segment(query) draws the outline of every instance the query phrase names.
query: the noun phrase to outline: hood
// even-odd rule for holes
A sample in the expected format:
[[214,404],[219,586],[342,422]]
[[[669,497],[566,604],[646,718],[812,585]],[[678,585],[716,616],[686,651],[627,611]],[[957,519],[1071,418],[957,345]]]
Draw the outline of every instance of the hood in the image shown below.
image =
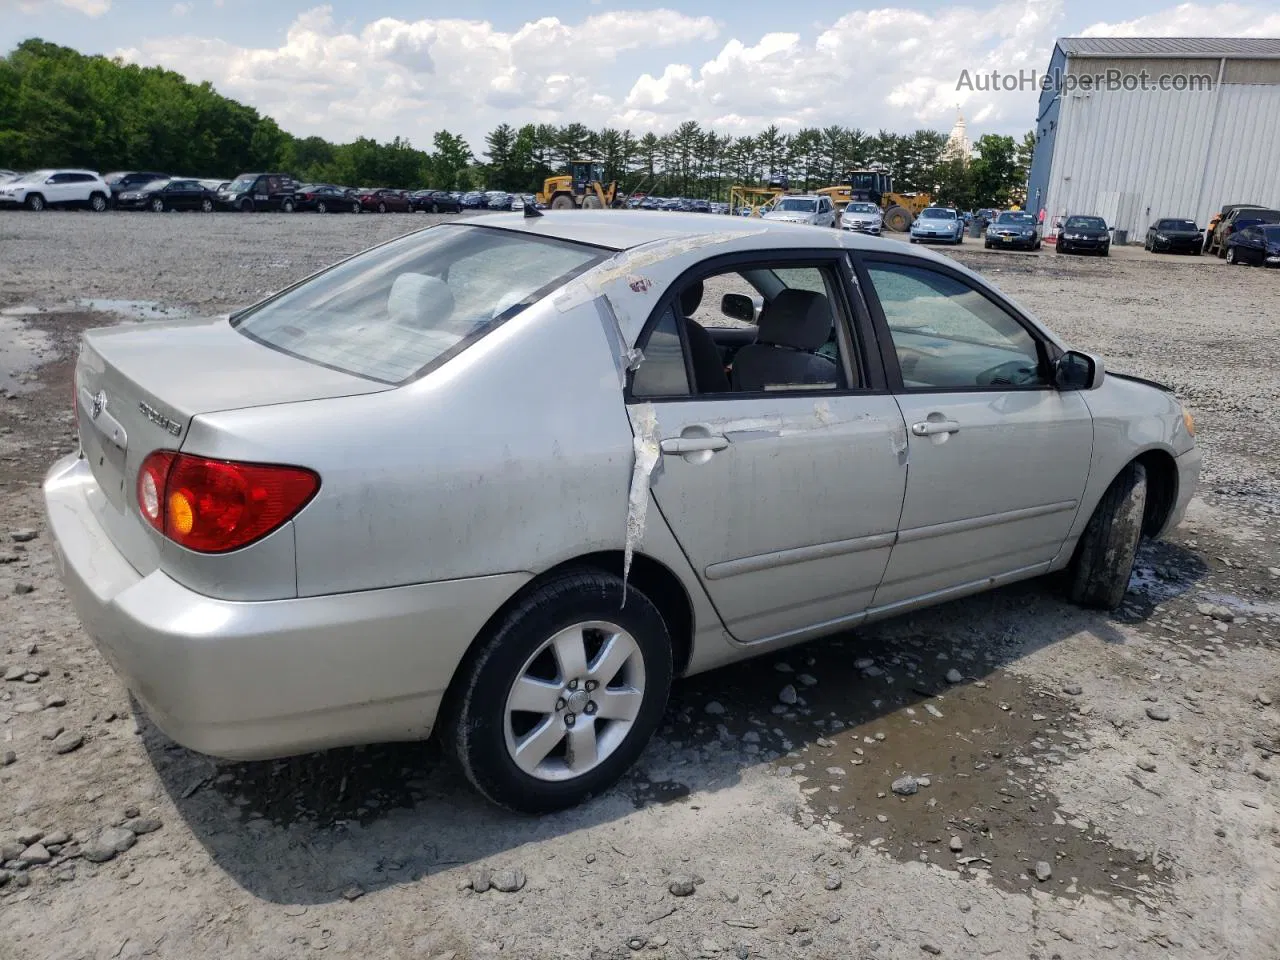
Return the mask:
[[1155,228],[1155,232],[1166,236],[1177,237],[1198,237],[1202,234],[1199,230],[1181,229],[1165,229]]
[[816,212],[812,213],[808,213],[796,211],[770,211],[762,215],[762,219],[774,221],[800,223],[811,223],[817,215]]

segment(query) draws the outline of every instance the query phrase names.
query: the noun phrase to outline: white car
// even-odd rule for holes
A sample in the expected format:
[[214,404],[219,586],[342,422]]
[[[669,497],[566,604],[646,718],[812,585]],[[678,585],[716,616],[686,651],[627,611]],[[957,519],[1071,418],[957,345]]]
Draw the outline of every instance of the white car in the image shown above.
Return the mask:
[[877,235],[882,232],[883,226],[882,210],[877,204],[869,202],[850,202],[840,214],[840,229]]
[[773,221],[804,224],[829,227],[835,226],[835,210],[832,200],[826,196],[804,195],[800,196],[782,196],[770,210],[762,215],[762,219]]
[[98,173],[86,170],[60,170],[46,169],[32,172],[0,185],[0,207],[24,207],[33,211],[40,211],[52,206],[81,207],[100,212],[108,210],[111,190]]

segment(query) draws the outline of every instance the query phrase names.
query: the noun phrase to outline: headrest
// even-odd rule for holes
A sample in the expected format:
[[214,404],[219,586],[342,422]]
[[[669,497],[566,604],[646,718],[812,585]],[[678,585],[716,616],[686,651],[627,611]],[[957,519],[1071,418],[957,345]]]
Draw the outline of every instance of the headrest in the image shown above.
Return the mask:
[[436,328],[451,315],[454,308],[454,298],[447,284],[439,278],[417,273],[402,273],[395,279],[388,297],[387,307],[390,318],[395,322],[421,328]]
[[832,328],[832,315],[827,297],[819,293],[796,289],[785,289],[763,310],[758,327],[757,342],[812,352],[827,342]]
[[704,285],[701,280],[697,280],[685,287],[680,294],[680,308],[684,317],[691,317],[697,310],[703,298],[704,292]]

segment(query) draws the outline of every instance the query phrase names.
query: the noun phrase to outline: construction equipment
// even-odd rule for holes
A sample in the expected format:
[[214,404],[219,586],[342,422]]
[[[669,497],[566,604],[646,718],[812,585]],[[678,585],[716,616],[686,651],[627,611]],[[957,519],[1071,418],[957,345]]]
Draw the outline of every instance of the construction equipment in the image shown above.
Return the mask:
[[546,178],[542,191],[537,194],[537,201],[545,206],[555,210],[570,209],[599,209],[621,206],[623,201],[617,196],[617,181],[604,182],[604,164],[592,161],[571,161],[568,174]]
[[746,216],[758,217],[771,208],[778,198],[787,194],[787,188],[776,185],[758,187],[754,186],[734,185],[730,189],[729,205],[731,213],[738,214],[740,210],[747,210]]
[[816,193],[829,196],[838,209],[842,210],[851,202],[873,202],[884,211],[883,222],[886,229],[902,232],[908,231],[916,216],[925,208],[933,205],[933,198],[927,193],[896,193],[893,189],[892,177],[884,170],[863,170],[847,172],[839,185],[820,189]]

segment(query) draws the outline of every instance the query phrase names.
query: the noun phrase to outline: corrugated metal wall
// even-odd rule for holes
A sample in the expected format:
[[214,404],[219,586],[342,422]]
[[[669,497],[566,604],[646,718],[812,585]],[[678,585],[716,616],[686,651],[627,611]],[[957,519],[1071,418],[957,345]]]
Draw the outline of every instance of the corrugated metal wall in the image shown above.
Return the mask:
[[[1129,231],[1130,240],[1141,239],[1152,220],[1162,217],[1190,217],[1203,227],[1223,203],[1254,202],[1280,207],[1280,84],[1224,84],[1211,91],[1122,91],[1064,92],[1046,205],[1046,222],[1069,213],[1109,215],[1120,219],[1108,225]],[[1135,72],[1143,62],[1132,61]],[[1099,209],[1104,203],[1116,212]]]

